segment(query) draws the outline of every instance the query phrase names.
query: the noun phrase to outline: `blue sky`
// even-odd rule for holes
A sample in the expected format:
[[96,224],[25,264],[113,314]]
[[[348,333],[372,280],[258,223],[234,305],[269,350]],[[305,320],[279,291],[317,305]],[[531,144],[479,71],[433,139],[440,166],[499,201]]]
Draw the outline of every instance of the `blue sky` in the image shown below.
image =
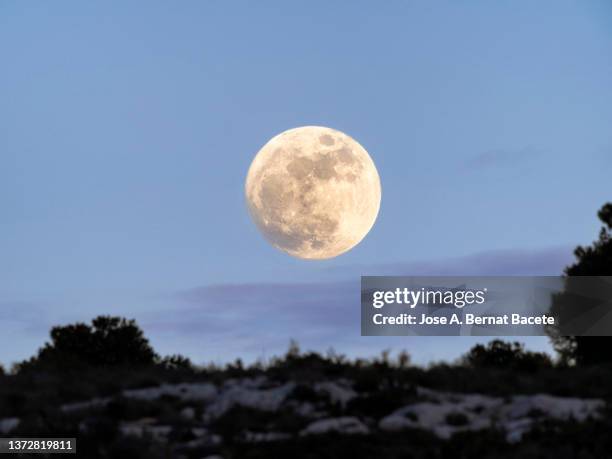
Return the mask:
[[[594,240],[598,229],[595,211],[611,198],[612,146],[612,8],[608,2],[137,2],[7,2],[0,4],[0,359],[5,364],[31,355],[45,341],[50,326],[109,313],[137,318],[160,353],[181,352],[198,361],[258,358],[282,352],[293,337],[309,348],[372,355],[384,348],[407,348],[419,362],[456,357],[473,343],[468,339],[378,339],[360,337],[353,284],[361,274],[447,273],[558,274],[570,259],[573,246]],[[368,149],[381,175],[383,198],[378,221],[366,239],[350,253],[326,262],[307,262],[291,258],[271,248],[258,233],[245,211],[243,184],[251,159],[268,138],[290,127],[313,124],[330,126],[348,133]],[[532,348],[547,349],[546,338],[528,340]]]

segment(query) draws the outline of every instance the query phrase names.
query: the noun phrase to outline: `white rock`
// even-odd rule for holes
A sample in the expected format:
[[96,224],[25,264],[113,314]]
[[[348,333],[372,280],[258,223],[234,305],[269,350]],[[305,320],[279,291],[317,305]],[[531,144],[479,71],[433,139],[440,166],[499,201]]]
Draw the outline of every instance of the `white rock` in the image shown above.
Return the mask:
[[202,437],[208,435],[208,429],[201,427],[194,427],[190,429],[192,433],[195,437]]
[[350,400],[356,397],[356,392],[350,387],[350,383],[342,380],[337,382],[331,381],[327,381],[315,384],[315,391],[325,393],[329,396],[332,403],[339,403],[344,408]]
[[285,399],[294,389],[295,383],[291,382],[278,387],[267,389],[252,389],[247,387],[237,386],[231,386],[220,393],[213,403],[208,406],[204,415],[204,420],[211,420],[219,417],[236,405],[266,411],[274,411],[278,410]]
[[510,443],[515,443],[521,440],[523,435],[531,430],[533,426],[534,420],[527,418],[523,418],[504,422],[503,426],[506,432],[506,440]]
[[599,410],[604,407],[604,401],[596,399],[586,399],[557,397],[544,394],[539,394],[531,396],[516,396],[512,398],[512,402],[504,411],[505,416],[511,419],[529,416],[533,414],[539,413],[546,417],[562,420],[568,420],[572,418],[578,421],[583,421],[592,416]]
[[[182,400],[209,401],[217,395],[217,389],[213,384],[207,383],[182,383],[180,384],[163,384],[159,386],[136,389],[125,390],[121,393],[123,397],[144,400],[155,400],[165,395],[177,397]],[[113,399],[107,396],[106,398],[97,398],[87,401],[65,404],[61,406],[61,410],[66,412],[78,411],[105,406]]]
[[[431,431],[441,438],[447,439],[455,432],[461,430],[467,430],[471,427],[475,430],[486,428],[490,426],[490,421],[488,417],[479,417],[462,406],[457,404],[447,403],[422,402],[407,406],[380,420],[379,425],[379,429],[387,431],[397,431],[409,428],[419,428]],[[467,422],[465,426],[452,426],[448,425],[446,420],[448,415],[458,413],[462,414],[466,416]],[[478,429],[473,426],[478,425]]]
[[171,396],[176,397],[182,400],[189,400],[208,401],[214,398],[218,393],[217,389],[213,384],[207,383],[182,383],[178,384],[163,384],[159,386],[138,389],[126,390],[122,392],[123,396],[127,398],[133,398],[143,400],[155,400],[163,396]]
[[64,412],[69,412],[85,410],[101,407],[107,405],[111,400],[110,396],[105,398],[95,398],[88,401],[77,402],[73,403],[65,404],[60,407],[60,410]]
[[152,424],[156,421],[154,418],[143,418],[139,420],[131,422],[125,422],[120,424],[119,429],[122,434],[126,436],[133,436],[137,437],[150,436],[155,440],[164,442],[174,427],[167,425],[156,425]]
[[310,424],[299,433],[303,436],[322,434],[333,432],[345,434],[368,434],[369,430],[367,426],[361,422],[357,417],[341,417],[337,418],[329,418],[316,421]]
[[267,442],[280,441],[290,438],[290,434],[279,432],[254,432],[246,431],[244,434],[244,439],[246,442],[255,443]]
[[[418,428],[431,431],[441,438],[449,438],[456,432],[466,430],[476,431],[496,426],[506,430],[506,437],[509,442],[520,441],[524,433],[528,432],[540,418],[563,420],[575,419],[582,422],[590,417],[600,417],[600,409],[604,407],[604,401],[597,399],[584,399],[556,397],[544,394],[515,396],[507,400],[497,397],[491,397],[478,394],[464,394],[441,392],[418,387],[418,394],[431,401],[420,402],[406,406],[379,420],[379,429],[387,431],[397,431],[409,428]],[[464,425],[449,425],[447,419],[450,414],[459,414],[465,416],[466,421]]]

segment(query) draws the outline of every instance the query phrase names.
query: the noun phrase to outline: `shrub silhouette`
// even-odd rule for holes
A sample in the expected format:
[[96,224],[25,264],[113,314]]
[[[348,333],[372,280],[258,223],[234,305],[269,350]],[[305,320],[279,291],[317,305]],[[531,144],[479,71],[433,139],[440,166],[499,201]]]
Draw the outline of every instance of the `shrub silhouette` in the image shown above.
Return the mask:
[[511,343],[498,340],[494,340],[484,345],[480,344],[473,347],[463,358],[464,363],[473,368],[490,368],[513,369],[529,371],[537,370],[539,368],[548,368],[552,366],[552,362],[546,354],[528,351],[524,351],[524,345],[518,342]]
[[[585,247],[579,246],[575,249],[574,254],[577,260],[574,264],[566,267],[565,272],[566,276],[612,276],[612,203],[607,203],[598,211],[598,216],[604,225],[600,228],[599,238],[590,246]],[[582,336],[563,336],[557,326],[550,326],[547,330],[555,349],[560,355],[563,362],[571,364],[587,365],[612,362],[612,340],[608,337]],[[571,295],[565,291],[553,297],[551,313],[559,318],[571,313]]]
[[160,365],[164,368],[168,370],[193,370],[194,366],[189,358],[178,354],[177,354],[167,356],[160,360]]
[[38,351],[38,355],[27,362],[21,364],[19,369],[24,369],[29,367],[54,369],[71,368],[82,366],[117,366],[128,365],[145,366],[155,364],[159,359],[141,330],[134,321],[118,317],[100,316],[92,320],[91,325],[80,323],[53,327],[50,333],[51,341]]

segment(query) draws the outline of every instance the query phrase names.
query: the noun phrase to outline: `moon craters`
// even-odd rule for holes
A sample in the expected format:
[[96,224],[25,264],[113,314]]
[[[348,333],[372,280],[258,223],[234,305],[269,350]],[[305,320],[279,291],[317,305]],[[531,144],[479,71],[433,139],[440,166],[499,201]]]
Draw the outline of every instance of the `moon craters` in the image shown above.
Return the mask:
[[349,250],[365,236],[375,221],[380,203],[380,183],[376,169],[365,149],[350,137],[332,129],[312,126],[288,130],[273,138],[259,151],[249,170],[245,187],[247,203],[252,218],[266,239],[276,247],[296,257],[311,259],[331,258]]

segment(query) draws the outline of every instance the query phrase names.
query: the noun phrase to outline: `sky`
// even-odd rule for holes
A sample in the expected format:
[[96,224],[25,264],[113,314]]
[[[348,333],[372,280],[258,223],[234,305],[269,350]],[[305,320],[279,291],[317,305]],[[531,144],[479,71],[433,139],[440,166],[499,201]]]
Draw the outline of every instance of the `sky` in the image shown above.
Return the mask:
[[[50,326],[91,319],[101,313],[136,318],[158,352],[186,354],[195,362],[263,359],[284,352],[291,338],[306,348],[369,356],[386,349],[407,349],[419,363],[455,358],[476,342],[476,338],[376,338],[359,336],[359,276],[378,274],[560,274],[577,244],[588,244],[598,235],[597,209],[612,198],[612,7],[608,1],[558,1],[533,2],[439,1],[340,2],[220,1],[1,2],[0,10],[0,362],[6,365],[32,355],[47,339]],[[244,199],[244,179],[255,153],[273,136],[291,127],[322,124],[348,133],[368,150],[381,176],[382,200],[378,220],[369,235],[349,253],[324,262],[293,259],[268,245],[248,217]],[[531,349],[550,350],[546,337],[522,339]]]

